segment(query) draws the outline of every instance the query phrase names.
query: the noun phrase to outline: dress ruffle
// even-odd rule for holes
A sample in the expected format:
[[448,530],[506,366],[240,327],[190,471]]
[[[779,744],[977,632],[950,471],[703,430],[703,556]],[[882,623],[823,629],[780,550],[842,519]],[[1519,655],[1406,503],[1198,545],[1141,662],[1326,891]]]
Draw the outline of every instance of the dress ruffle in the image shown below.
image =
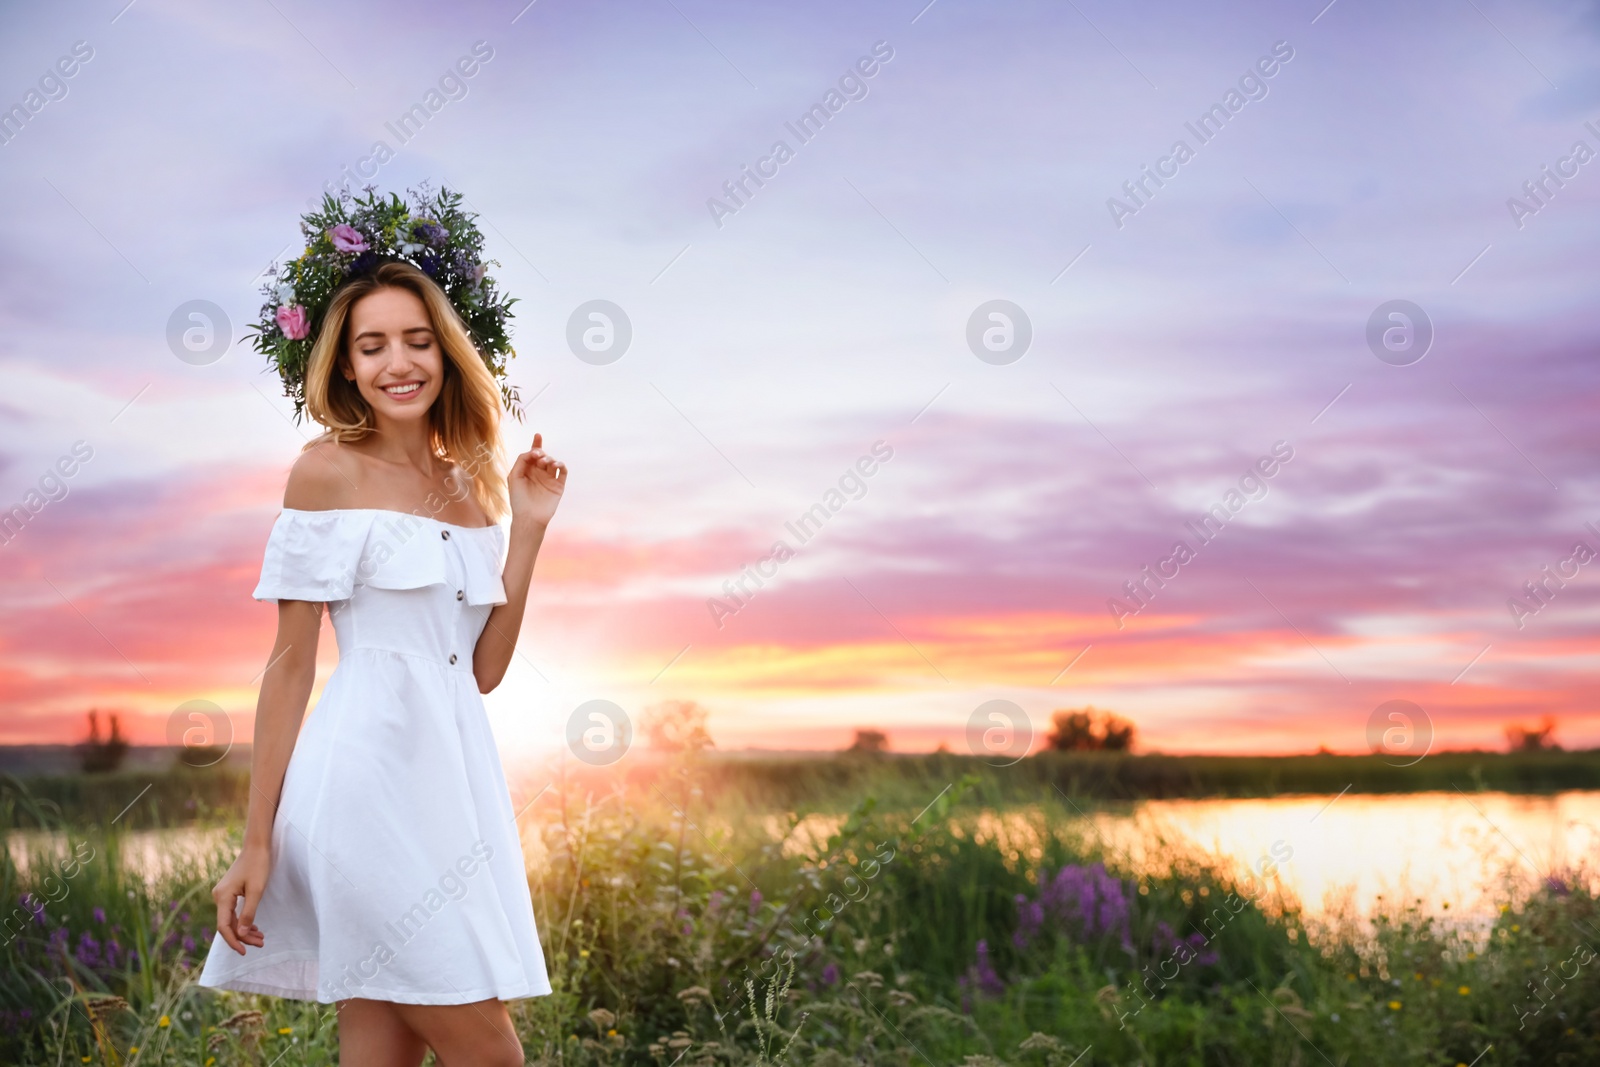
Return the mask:
[[420,515],[380,509],[299,510],[284,508],[274,524],[264,554],[261,579],[252,596],[259,601],[294,600],[336,602],[349,599],[357,586],[395,590],[450,584],[445,541],[456,537],[466,571],[464,589],[467,604],[495,605],[507,602],[501,576],[503,532],[499,526],[463,527]]

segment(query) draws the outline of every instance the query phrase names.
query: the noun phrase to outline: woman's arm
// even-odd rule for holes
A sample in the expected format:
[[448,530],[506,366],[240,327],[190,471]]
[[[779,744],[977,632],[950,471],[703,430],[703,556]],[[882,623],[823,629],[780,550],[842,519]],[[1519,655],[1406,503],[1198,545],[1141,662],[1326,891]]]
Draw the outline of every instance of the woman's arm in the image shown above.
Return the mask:
[[494,607],[474,650],[473,669],[481,694],[490,692],[501,682],[512,658],[525,611],[533,569],[549,523],[564,492],[568,478],[567,467],[543,451],[541,434],[535,433],[532,448],[515,459],[507,477],[512,516],[507,557],[502,578],[508,602]]
[[[218,909],[217,930],[231,948],[243,955],[246,944],[261,948],[264,942],[261,932],[254,924],[255,913],[270,869],[270,843],[283,777],[299,731],[314,680],[322,604],[299,601],[280,601],[277,635],[259,693],[253,740],[250,791],[243,848],[237,860],[214,888],[213,897]],[[241,896],[244,904],[235,916],[236,903]]]

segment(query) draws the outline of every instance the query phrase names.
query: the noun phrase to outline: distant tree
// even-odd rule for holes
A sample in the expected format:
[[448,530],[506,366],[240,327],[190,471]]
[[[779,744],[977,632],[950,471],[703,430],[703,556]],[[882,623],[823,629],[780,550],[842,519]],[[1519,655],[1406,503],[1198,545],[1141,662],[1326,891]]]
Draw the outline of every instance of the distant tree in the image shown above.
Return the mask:
[[1559,751],[1562,747],[1553,740],[1555,721],[1552,716],[1546,716],[1539,727],[1527,727],[1520,724],[1513,724],[1506,727],[1505,732],[1510,750],[1516,752]]
[[644,728],[652,748],[672,753],[694,753],[715,746],[707,725],[708,710],[694,701],[665,701],[648,710],[645,717]]
[[1091,705],[1079,710],[1062,709],[1052,714],[1053,729],[1047,740],[1048,748],[1058,751],[1127,751],[1131,749],[1136,729],[1133,723],[1109,712],[1097,712]]
[[888,739],[886,733],[875,729],[855,729],[854,740],[847,751],[859,753],[874,754],[880,754],[888,751]]
[[97,710],[90,710],[88,714],[89,724],[89,737],[77,747],[81,768],[86,773],[101,773],[114,771],[121,765],[128,751],[129,743],[121,734],[118,716],[114,714],[109,715],[109,738],[102,739]]

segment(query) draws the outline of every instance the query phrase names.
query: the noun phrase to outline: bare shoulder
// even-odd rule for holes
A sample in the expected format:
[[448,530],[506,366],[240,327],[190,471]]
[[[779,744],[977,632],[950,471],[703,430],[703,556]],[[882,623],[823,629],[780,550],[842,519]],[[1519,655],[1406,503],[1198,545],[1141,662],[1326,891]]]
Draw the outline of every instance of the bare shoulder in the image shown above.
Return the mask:
[[283,506],[288,509],[309,511],[328,510],[350,507],[354,486],[360,482],[361,454],[327,437],[311,442],[293,464],[286,485]]

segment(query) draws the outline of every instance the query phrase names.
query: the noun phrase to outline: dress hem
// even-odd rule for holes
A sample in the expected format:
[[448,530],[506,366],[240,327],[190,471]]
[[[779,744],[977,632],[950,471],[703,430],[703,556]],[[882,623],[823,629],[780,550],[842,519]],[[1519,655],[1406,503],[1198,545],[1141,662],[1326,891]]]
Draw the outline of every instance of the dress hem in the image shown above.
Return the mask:
[[395,990],[364,991],[360,997],[336,997],[325,995],[323,991],[281,986],[243,980],[226,979],[217,982],[202,983],[203,987],[328,1004],[348,999],[361,999],[413,1005],[432,1005],[447,1006],[474,1003],[493,998],[504,1001],[548,995],[554,990],[547,984],[540,988],[524,984],[507,991],[492,989],[462,991],[452,990],[446,993],[429,993]]

